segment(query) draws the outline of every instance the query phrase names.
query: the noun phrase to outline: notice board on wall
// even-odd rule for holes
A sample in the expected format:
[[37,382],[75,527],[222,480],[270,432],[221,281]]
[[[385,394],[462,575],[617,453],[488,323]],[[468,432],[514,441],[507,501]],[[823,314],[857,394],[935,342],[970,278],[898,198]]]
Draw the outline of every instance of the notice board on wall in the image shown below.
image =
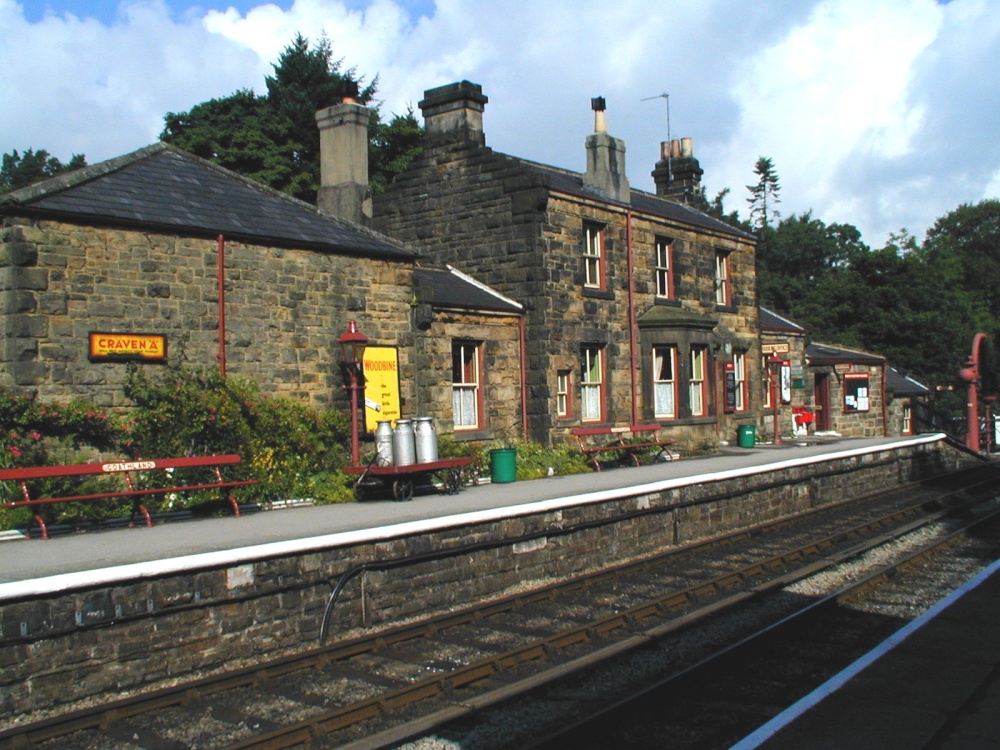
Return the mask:
[[737,402],[737,383],[734,363],[728,362],[724,364],[724,378],[725,390],[724,411],[728,413],[736,412]]
[[870,410],[870,376],[866,373],[844,373],[844,412],[863,412]]

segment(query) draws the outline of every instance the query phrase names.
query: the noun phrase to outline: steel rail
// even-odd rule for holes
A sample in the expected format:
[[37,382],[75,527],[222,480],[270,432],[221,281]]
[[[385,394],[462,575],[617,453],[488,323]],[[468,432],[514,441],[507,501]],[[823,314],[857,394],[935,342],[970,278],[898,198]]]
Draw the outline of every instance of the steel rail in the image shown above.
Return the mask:
[[[532,675],[517,686],[509,684],[487,696],[448,707],[435,720],[424,716],[416,722],[416,729],[404,725],[355,744],[359,749],[388,747],[418,736],[436,723],[454,720],[541,685],[648,643],[652,639],[689,626],[701,619],[835,566],[944,517],[951,510],[941,510],[910,521],[885,533],[825,557],[818,557],[839,541],[844,541],[913,516],[921,505],[888,515],[754,563],[740,570],[727,572],[712,580],[673,592],[607,617],[578,626],[507,652],[345,708],[227,746],[225,750],[275,750],[309,743],[360,722],[380,717],[392,710],[453,691],[478,680],[494,677],[524,662],[542,660],[553,661],[561,649],[584,642],[593,643],[596,637],[621,629],[635,629],[647,617],[668,615],[671,611],[711,597],[722,597],[674,621],[629,635],[623,641],[600,648],[568,664],[559,664],[545,673]],[[815,557],[819,558],[751,589],[743,589],[727,596],[722,595],[766,572]]]
[[[722,660],[744,649],[753,647],[760,640],[786,628],[794,626],[804,618],[813,615],[817,612],[856,598],[888,582],[898,575],[958,544],[969,536],[970,532],[978,526],[1000,517],[1000,507],[987,514],[968,521],[960,528],[905,554],[900,558],[877,569],[861,578],[804,605],[799,609],[696,662],[664,678],[598,708],[591,706],[587,718],[562,727],[557,731],[539,737],[529,745],[524,746],[524,750],[542,746],[591,723],[646,695],[712,666]],[[793,583],[800,579],[787,581]]]

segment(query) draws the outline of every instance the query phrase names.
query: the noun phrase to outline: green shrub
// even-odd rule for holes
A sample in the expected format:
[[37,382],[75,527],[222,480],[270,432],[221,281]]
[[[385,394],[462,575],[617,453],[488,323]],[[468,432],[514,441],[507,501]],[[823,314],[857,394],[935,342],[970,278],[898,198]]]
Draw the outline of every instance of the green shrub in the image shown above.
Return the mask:
[[[0,468],[9,468],[81,463],[116,450],[121,427],[119,420],[85,401],[74,400],[64,404],[38,401],[34,395],[21,395],[0,387]],[[14,508],[0,508],[0,529],[28,526],[35,512],[48,524],[82,516],[103,518],[121,514],[118,505],[131,506],[128,500],[118,504],[110,502],[61,505],[57,504]],[[78,478],[56,478],[29,481],[27,485],[30,496],[35,498],[114,491],[121,488],[120,477],[95,477],[82,481]],[[0,482],[0,502],[12,502],[22,499],[18,485],[10,481]]]
[[[349,480],[339,471],[346,457],[345,446],[349,438],[349,420],[340,412],[333,410],[319,412],[303,402],[287,398],[266,396],[252,380],[235,376],[223,377],[216,369],[178,365],[151,371],[130,366],[124,386],[125,395],[136,405],[128,419],[128,436],[123,445],[132,458],[152,458],[237,453],[243,460],[226,477],[258,479],[259,484],[240,490],[239,499],[263,502],[303,498],[321,502],[350,500]],[[196,481],[198,473],[190,470],[182,477],[187,481]]]
[[517,479],[528,480],[546,477],[550,475],[559,476],[592,472],[592,469],[581,453],[566,443],[558,443],[549,448],[531,441],[519,440],[512,445],[517,449]]

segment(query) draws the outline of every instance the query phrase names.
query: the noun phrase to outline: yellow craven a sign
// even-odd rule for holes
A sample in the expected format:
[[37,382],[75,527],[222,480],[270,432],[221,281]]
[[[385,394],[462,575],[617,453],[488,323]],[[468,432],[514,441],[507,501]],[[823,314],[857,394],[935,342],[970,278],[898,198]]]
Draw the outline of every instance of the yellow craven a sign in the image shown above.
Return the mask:
[[145,334],[90,332],[89,337],[89,357],[91,361],[165,361],[167,343],[165,335]]
[[368,432],[374,432],[378,421],[387,420],[395,421],[400,418],[400,396],[398,362],[398,351],[396,347],[368,345],[365,350],[363,360],[364,384],[364,403],[365,427]]

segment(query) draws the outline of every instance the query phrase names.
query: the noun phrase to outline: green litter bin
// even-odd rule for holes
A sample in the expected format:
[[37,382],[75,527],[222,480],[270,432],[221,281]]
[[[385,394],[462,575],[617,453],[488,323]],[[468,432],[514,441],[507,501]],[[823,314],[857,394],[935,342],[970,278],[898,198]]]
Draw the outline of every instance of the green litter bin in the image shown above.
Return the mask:
[[505,449],[494,449],[490,451],[490,474],[492,483],[507,483],[516,481],[516,456],[517,450],[513,448]]
[[737,443],[740,448],[753,448],[755,445],[755,437],[756,425],[741,425],[738,429],[738,438]]

